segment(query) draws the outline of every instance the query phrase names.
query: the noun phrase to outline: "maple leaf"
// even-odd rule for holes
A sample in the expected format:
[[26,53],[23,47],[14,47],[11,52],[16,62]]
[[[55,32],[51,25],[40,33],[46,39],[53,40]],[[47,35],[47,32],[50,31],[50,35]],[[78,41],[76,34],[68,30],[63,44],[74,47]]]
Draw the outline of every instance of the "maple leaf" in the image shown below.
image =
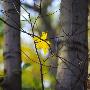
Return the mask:
[[43,32],[42,33],[41,37],[36,37],[36,36],[33,38],[36,44],[36,48],[38,49],[42,49],[45,55],[46,53],[47,55],[47,51],[48,53],[50,43],[47,39],[47,33]]

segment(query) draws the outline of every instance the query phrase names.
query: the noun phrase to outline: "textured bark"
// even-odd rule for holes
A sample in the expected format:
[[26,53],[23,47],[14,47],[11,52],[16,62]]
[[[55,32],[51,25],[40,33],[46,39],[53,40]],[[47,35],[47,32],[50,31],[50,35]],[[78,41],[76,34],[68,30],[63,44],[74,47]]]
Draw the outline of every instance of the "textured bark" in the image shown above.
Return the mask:
[[4,90],[21,90],[21,60],[20,45],[20,30],[19,32],[20,26],[20,16],[17,12],[17,9],[19,13],[20,11],[20,1],[18,0],[3,0],[4,10],[5,10],[4,15],[5,13],[4,17],[6,22],[12,26],[16,27],[17,28],[19,29],[17,30],[11,27],[6,24],[5,26],[4,35],[5,42],[4,51],[5,67],[5,71],[6,77],[4,79]]
[[[51,5],[52,1],[53,0],[48,0],[47,2],[44,0],[42,0],[42,5],[43,3],[41,10],[41,14],[40,14],[42,22],[45,28],[45,30],[43,31],[48,32],[48,37],[51,44],[52,42],[51,47],[52,52],[50,52],[50,57],[51,55],[50,60],[49,58],[49,63],[52,67],[50,68],[50,73],[54,75],[55,76],[56,76],[57,68],[51,68],[54,67],[58,66],[57,65],[57,61],[58,61],[56,56],[53,56],[52,58],[51,54],[53,53],[56,54],[57,52],[57,46],[56,33],[58,31],[54,31],[56,30],[52,27],[51,23],[52,25],[51,17],[49,16],[44,16],[47,15],[48,12],[47,11],[48,7]],[[52,38],[54,39],[51,39]]]
[[[60,34],[64,36],[64,37],[61,38],[61,43],[63,46],[61,50],[59,52],[59,59],[58,64],[57,77],[57,81],[56,90],[87,90],[86,87],[86,83],[88,71],[87,66],[88,68],[88,39],[87,41],[88,35],[87,25],[88,19],[88,0],[62,0],[61,3],[61,16],[60,20],[61,20],[62,29],[60,33]],[[61,57],[63,58],[60,58]]]

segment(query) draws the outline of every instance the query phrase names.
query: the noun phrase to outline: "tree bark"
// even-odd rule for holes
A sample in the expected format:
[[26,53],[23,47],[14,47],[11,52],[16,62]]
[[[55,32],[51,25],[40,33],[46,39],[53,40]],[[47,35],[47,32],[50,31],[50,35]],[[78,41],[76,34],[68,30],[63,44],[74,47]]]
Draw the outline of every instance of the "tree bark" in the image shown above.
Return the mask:
[[[42,22],[45,28],[45,30],[43,31],[48,32],[48,38],[51,44],[51,48],[50,46],[52,53],[51,51],[49,55],[51,56],[49,60],[49,65],[51,65],[50,72],[50,73],[56,77],[57,69],[58,68],[53,68],[51,67],[56,67],[57,65],[57,61],[58,61],[56,56],[54,54],[53,58],[51,55],[53,54],[51,53],[56,54],[57,52],[57,46],[56,33],[57,31],[52,27],[51,22],[52,24],[51,17],[49,16],[44,16],[47,15],[48,12],[47,11],[48,7],[51,5],[52,1],[53,0],[48,0],[47,2],[44,0],[42,0],[43,4],[41,10],[41,14],[40,14]],[[52,38],[54,39],[51,39]]]
[[[59,52],[58,59],[59,57],[58,64],[57,77],[57,81],[56,90],[87,90],[87,86],[86,84],[88,72],[88,31],[87,27],[88,21],[88,0],[62,0],[61,3],[61,16],[60,20],[62,27],[60,34],[64,36],[61,39],[61,43],[59,44],[63,45],[62,49]],[[60,45],[59,46],[60,48]]]
[[16,27],[17,29],[17,30],[11,27],[6,24],[5,26],[4,35],[5,43],[4,47],[4,51],[5,67],[5,76],[3,84],[4,84],[4,90],[21,90],[21,59],[20,44],[20,30],[19,32],[20,26],[20,15],[17,13],[20,13],[20,0],[3,0],[4,10],[4,17],[6,22],[12,26]]

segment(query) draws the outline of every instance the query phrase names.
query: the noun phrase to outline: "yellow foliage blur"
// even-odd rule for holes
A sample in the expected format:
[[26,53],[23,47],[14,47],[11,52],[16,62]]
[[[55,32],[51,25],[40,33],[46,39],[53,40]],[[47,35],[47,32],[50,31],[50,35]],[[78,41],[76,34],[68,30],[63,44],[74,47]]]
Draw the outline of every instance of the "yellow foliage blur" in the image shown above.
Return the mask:
[[47,33],[43,32],[42,33],[41,37],[36,37],[36,36],[33,38],[36,44],[36,48],[38,49],[42,49],[45,55],[46,54],[47,54],[48,51],[50,47],[49,48],[50,43],[47,39]]
[[35,53],[33,49],[31,49],[28,45],[24,44],[22,44],[21,49],[22,50],[21,53],[22,61],[25,63],[33,63],[38,62],[38,58],[36,53]]

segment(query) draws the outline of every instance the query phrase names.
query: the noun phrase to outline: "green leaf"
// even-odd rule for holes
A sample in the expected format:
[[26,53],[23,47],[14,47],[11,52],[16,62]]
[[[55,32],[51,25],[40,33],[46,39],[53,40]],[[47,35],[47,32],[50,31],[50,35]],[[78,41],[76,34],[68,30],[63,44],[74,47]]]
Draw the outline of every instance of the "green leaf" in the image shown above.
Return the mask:
[[30,66],[32,65],[29,63],[27,63],[23,65],[23,69],[25,69],[29,67]]

